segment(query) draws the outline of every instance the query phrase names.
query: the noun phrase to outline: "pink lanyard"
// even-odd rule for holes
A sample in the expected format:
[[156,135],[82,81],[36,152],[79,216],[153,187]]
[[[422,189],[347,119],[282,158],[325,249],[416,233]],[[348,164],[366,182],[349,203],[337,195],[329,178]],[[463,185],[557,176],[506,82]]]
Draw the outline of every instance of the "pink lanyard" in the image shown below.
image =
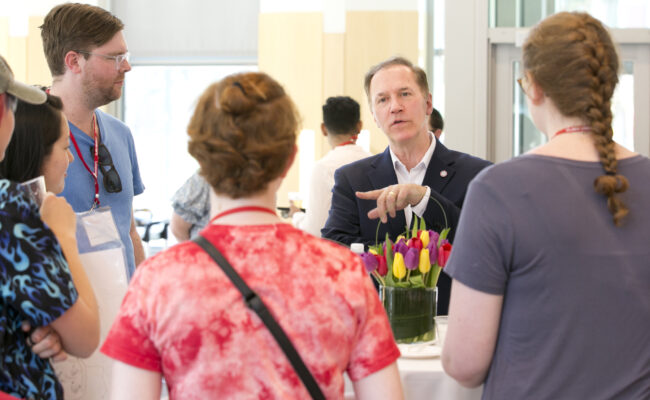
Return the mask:
[[94,150],[94,174],[90,169],[83,157],[81,153],[78,145],[74,136],[70,130],[70,138],[74,146],[76,151],[79,158],[82,162],[84,166],[94,179],[95,183],[95,195],[93,203],[91,209],[100,206],[99,194],[98,173],[98,128],[95,114],[93,112],[93,128]]
[[562,134],[569,133],[582,132],[591,131],[591,127],[586,125],[584,126],[571,126],[560,130],[551,136],[551,139],[557,136]]

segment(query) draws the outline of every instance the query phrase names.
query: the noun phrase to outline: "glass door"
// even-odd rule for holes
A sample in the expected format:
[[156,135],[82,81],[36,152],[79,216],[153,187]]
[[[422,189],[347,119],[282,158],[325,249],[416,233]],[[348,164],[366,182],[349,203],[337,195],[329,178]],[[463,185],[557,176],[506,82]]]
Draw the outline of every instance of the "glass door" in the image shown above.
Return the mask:
[[[489,98],[491,120],[489,124],[489,144],[490,158],[497,162],[506,160],[524,153],[546,142],[545,136],[537,130],[533,124],[527,109],[525,98],[515,81],[522,75],[521,44],[528,30],[508,28],[491,29]],[[618,44],[621,61],[621,68],[618,84],[612,100],[614,140],[628,148],[648,156],[650,152],[650,42],[644,44],[643,34],[626,30],[613,30],[613,35]]]

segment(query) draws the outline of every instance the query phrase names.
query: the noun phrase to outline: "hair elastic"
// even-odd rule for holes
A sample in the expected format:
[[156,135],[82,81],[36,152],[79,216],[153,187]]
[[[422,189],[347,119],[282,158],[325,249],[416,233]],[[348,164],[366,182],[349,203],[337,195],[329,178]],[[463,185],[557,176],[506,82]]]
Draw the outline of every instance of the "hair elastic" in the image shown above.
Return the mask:
[[606,175],[611,176],[616,176],[617,174],[616,172],[612,171],[606,171],[606,173],[605,171]]
[[239,88],[242,92],[244,95],[248,95],[247,94],[241,83],[239,81],[235,81],[234,83],[233,81],[233,86],[235,86]]

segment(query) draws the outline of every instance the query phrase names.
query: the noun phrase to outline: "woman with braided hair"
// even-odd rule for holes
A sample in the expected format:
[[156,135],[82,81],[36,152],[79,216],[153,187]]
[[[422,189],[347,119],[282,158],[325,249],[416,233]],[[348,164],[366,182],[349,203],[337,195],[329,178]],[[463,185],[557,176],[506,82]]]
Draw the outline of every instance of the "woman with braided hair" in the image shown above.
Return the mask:
[[447,333],[442,356],[445,371],[466,386],[484,385],[483,399],[650,399],[650,247],[647,242],[650,237],[650,160],[613,142],[611,100],[617,81],[618,57],[610,35],[600,22],[586,13],[561,13],[548,17],[532,29],[523,47],[524,74],[520,81],[534,123],[549,139],[547,143],[527,154],[484,170],[469,187],[452,253],[445,270],[453,279]]
[[[263,72],[232,75],[207,88],[199,100],[188,127],[190,152],[199,162],[201,174],[216,196],[219,211],[199,236],[217,248],[247,284],[258,294],[299,354],[326,399],[343,399],[345,371],[350,375],[358,399],[402,399],[401,385],[396,363],[399,354],[384,311],[359,257],[342,246],[313,236],[282,222],[275,211],[276,194],[295,156],[299,119],[292,101],[279,84]],[[116,359],[113,376],[112,399],[160,399],[161,375],[166,379],[171,399],[305,399],[309,394],[269,330],[243,300],[242,296],[215,262],[199,247],[199,243],[187,241],[156,255],[138,267],[116,320],[102,348],[104,353]]]

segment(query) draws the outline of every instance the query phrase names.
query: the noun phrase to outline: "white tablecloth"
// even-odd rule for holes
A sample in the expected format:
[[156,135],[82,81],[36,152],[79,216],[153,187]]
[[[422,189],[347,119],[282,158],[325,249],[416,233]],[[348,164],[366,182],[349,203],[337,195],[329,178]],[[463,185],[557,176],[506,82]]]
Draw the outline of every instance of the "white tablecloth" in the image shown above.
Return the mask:
[[[469,389],[461,386],[452,378],[446,375],[442,367],[440,357],[424,359],[409,359],[401,357],[398,361],[398,367],[400,372],[405,399],[410,400],[480,400],[482,392],[482,386],[474,389]],[[353,387],[346,373],[345,399],[354,399]]]

